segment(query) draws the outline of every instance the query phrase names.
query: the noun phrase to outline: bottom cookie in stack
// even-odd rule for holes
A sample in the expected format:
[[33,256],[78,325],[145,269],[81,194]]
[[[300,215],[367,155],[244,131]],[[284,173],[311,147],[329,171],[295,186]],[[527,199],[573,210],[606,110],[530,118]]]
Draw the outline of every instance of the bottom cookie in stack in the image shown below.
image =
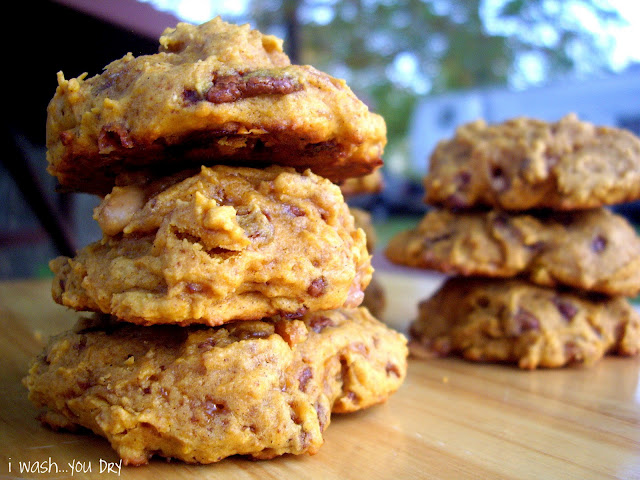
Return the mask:
[[640,353],[640,316],[623,296],[611,297],[566,289],[556,289],[534,285],[521,279],[496,279],[456,276],[448,279],[434,295],[420,303],[418,317],[410,326],[411,352],[419,356],[448,355],[457,354],[471,361],[516,363],[522,369],[534,369],[538,367],[560,367],[574,363],[593,364],[607,354],[634,355]]
[[53,338],[34,363],[25,381],[31,402],[45,409],[40,420],[55,428],[85,427],[107,438],[126,464],[141,465],[155,454],[192,463],[210,463],[238,454],[264,459],[284,454],[315,454],[323,442],[323,432],[330,423],[331,413],[352,412],[382,402],[401,385],[406,374],[406,338],[373,318],[364,307],[311,313],[297,320],[276,317],[258,321],[241,321],[217,327],[160,325],[147,327],[113,321],[111,316],[99,315],[79,322],[75,329]]

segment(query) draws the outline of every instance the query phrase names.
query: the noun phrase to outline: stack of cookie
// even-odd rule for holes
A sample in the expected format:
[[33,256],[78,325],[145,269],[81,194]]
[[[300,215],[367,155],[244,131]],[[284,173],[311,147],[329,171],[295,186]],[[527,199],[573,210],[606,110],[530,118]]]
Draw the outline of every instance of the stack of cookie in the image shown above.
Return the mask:
[[553,124],[529,118],[517,118],[492,126],[480,120],[460,127],[453,138],[439,143],[431,157],[429,170],[425,178],[426,202],[432,207],[415,228],[395,235],[384,252],[396,264],[443,272],[451,276],[433,296],[420,303],[418,317],[410,326],[412,350],[420,354],[460,354],[469,360],[517,363],[521,368],[558,367],[573,363],[593,363],[609,352],[631,356],[640,350],[640,318],[627,299],[640,293],[640,239],[627,219],[612,212],[608,206],[640,198],[640,140],[626,130],[594,126],[570,114]]
[[48,110],[47,137],[49,168],[63,189],[94,193],[104,197],[93,215],[103,231],[103,239],[82,249],[75,257],[52,260],[54,300],[77,311],[95,312],[70,331],[53,338],[33,365],[25,381],[31,401],[43,409],[42,422],[57,428],[86,427],[107,438],[126,464],[144,464],[154,454],[190,462],[210,463],[238,453],[264,459],[283,454],[316,453],[332,413],[354,411],[385,401],[402,383],[406,375],[407,339],[379,322],[360,304],[372,273],[364,232],[356,226],[337,184],[350,177],[368,174],[380,165],[386,134],[384,121],[357,99],[344,83],[308,66],[291,65],[278,38],[216,19],[199,26],[180,24],[161,36],[159,53],[135,58],[130,54],[108,65],[100,76],[67,80],[59,73],[59,86]]

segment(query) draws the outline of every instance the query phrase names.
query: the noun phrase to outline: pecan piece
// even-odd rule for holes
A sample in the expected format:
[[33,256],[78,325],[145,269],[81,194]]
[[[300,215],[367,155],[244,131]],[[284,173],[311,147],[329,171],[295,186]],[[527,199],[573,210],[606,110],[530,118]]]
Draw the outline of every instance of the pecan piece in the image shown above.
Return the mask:
[[322,296],[326,290],[327,284],[326,278],[322,276],[313,280],[308,287],[307,292],[310,296],[316,298]]
[[288,77],[253,76],[247,76],[242,73],[228,75],[218,75],[214,74],[212,85],[205,95],[206,100],[216,104],[233,102],[243,98],[248,98],[263,95],[286,95],[302,89],[302,85],[298,83],[293,79]]

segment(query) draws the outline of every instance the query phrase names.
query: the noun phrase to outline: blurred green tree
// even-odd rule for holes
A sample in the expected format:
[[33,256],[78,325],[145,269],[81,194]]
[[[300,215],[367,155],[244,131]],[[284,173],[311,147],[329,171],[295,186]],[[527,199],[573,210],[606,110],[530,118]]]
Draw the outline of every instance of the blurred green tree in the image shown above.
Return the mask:
[[285,37],[285,49],[295,63],[311,64],[337,77],[344,78],[355,92],[376,111],[384,116],[388,126],[389,150],[403,141],[416,100],[421,96],[474,87],[508,85],[519,88],[553,79],[568,72],[609,70],[608,55],[614,40],[606,27],[623,22],[616,10],[602,0],[345,0],[249,0],[247,14],[256,28]]

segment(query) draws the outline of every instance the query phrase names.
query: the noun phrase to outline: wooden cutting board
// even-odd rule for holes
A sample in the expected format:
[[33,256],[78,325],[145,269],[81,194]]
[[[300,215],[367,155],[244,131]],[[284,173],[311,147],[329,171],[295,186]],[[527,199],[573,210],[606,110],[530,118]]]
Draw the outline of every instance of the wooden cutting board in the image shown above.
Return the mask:
[[[458,359],[410,360],[408,377],[401,389],[384,404],[352,415],[333,416],[320,452],[313,456],[287,456],[263,462],[232,457],[214,465],[194,466],[157,459],[146,466],[117,468],[118,459],[106,441],[96,436],[53,432],[41,426],[21,384],[31,358],[39,352],[48,336],[71,327],[77,315],[51,301],[49,281],[0,282],[0,479],[100,478],[171,479],[196,478],[269,479],[394,479],[417,478],[463,479],[640,479],[640,358],[608,358],[592,367],[525,372],[509,366],[471,364]],[[430,293],[442,281],[438,276],[409,274],[405,272],[378,272],[379,277],[387,292],[388,308],[383,320],[403,331],[415,313],[417,301]],[[20,473],[27,465],[36,471]]]

